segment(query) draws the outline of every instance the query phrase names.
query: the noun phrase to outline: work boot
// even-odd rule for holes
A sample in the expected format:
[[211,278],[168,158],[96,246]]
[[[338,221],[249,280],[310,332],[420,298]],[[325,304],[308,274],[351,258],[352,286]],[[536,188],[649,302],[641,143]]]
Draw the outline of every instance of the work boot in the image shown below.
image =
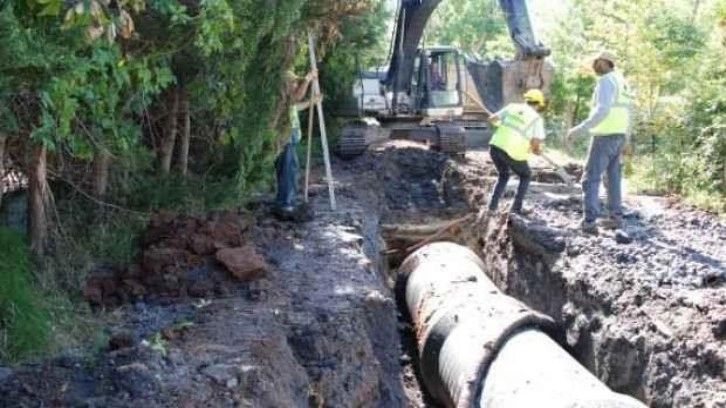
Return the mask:
[[314,217],[313,211],[311,207],[305,203],[301,203],[294,206],[283,206],[275,205],[272,209],[272,213],[278,220],[300,223],[311,221]]
[[588,221],[583,219],[581,222],[580,226],[583,233],[595,235],[599,234],[598,233],[598,229],[597,224],[593,221]]
[[616,217],[610,217],[600,220],[598,224],[603,228],[610,230],[613,230],[622,229],[623,225],[623,221],[622,217]]

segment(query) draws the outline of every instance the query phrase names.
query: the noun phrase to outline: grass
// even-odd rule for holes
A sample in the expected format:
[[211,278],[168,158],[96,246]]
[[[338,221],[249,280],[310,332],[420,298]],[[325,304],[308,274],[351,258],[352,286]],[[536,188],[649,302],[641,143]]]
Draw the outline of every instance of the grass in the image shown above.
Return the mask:
[[41,293],[33,286],[32,265],[26,244],[20,235],[5,228],[0,228],[0,361],[7,363],[14,363],[24,358],[46,350],[49,344],[51,333],[50,315],[41,300]]
[[637,194],[660,195],[678,195],[688,204],[700,209],[725,216],[726,212],[726,197],[717,193],[686,186],[678,192],[680,183],[677,178],[686,176],[681,174],[676,174],[666,161],[657,159],[652,156],[640,156],[626,167],[626,173],[629,178],[632,191]]

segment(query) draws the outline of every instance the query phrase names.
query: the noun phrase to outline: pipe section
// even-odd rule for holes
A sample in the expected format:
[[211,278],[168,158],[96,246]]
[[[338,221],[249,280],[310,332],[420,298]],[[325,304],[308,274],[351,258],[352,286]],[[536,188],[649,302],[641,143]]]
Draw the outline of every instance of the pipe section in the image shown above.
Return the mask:
[[551,318],[530,309],[520,302],[502,293],[485,275],[483,262],[468,248],[448,242],[438,242],[423,247],[406,258],[399,270],[405,278],[405,298],[415,329],[420,357],[420,370],[423,381],[432,397],[450,407],[479,407],[490,408],[536,407],[628,408],[645,406],[632,398],[614,393],[564,351],[544,333],[553,330],[555,324]]

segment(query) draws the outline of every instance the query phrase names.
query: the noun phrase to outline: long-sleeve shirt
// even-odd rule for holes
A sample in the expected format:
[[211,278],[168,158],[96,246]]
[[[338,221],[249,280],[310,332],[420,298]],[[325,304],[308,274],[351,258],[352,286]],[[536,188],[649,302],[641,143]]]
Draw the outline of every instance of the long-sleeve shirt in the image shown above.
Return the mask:
[[[593,103],[594,107],[591,111],[589,117],[579,125],[574,128],[577,133],[586,132],[600,124],[608,115],[612,106],[615,102],[618,90],[616,81],[611,73],[601,76],[598,80],[593,97]],[[632,107],[628,109],[630,119],[626,136],[629,139],[631,133],[633,121],[633,111]]]

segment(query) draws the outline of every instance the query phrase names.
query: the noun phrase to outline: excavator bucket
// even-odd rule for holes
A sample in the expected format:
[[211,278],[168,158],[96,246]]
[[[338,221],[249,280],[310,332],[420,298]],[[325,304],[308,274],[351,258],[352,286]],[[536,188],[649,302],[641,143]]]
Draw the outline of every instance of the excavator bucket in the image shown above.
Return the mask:
[[497,60],[486,63],[475,61],[466,61],[467,74],[465,83],[467,94],[479,96],[480,100],[490,111],[495,112],[510,103],[522,101],[522,96],[527,89],[536,88],[541,90],[548,96],[554,79],[554,68],[551,63],[543,58],[533,58],[525,60]]
[[[389,138],[404,138],[427,143],[430,147],[460,157],[468,147],[485,147],[492,133],[486,119],[490,111],[496,111],[509,103],[522,101],[522,96],[529,88],[538,88],[548,95],[554,76],[554,68],[546,59],[551,52],[538,38],[528,9],[527,0],[499,0],[499,5],[506,17],[510,36],[517,52],[512,60],[476,61],[466,59],[462,65],[459,51],[452,48],[444,50],[441,46],[420,48],[426,25],[432,14],[442,0],[401,0],[391,45],[391,54],[385,78],[372,82],[373,92],[366,92],[365,78],[361,77],[360,96],[360,115],[367,114],[366,108],[382,105],[385,109],[375,109],[376,125],[358,119],[344,128],[336,150],[341,157],[354,157],[364,152],[373,141]],[[442,64],[444,55],[456,55],[454,63]],[[456,67],[452,76],[447,69],[438,69],[443,66]],[[453,88],[441,73],[447,73],[446,78],[455,78]]]

